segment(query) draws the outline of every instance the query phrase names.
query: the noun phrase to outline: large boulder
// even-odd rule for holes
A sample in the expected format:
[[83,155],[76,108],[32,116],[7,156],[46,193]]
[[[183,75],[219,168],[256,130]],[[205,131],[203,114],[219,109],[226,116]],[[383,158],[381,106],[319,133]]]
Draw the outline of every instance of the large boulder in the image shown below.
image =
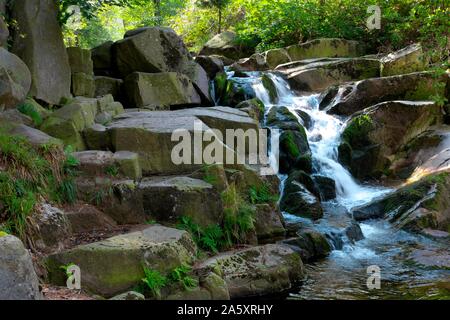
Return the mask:
[[402,75],[368,79],[344,85],[340,87],[332,87],[321,95],[320,109],[326,109],[329,113],[348,116],[356,112],[381,102],[396,100],[411,100],[416,101],[431,100],[432,96],[438,95],[445,96],[445,92],[449,76],[447,73],[437,78],[432,72],[419,72]]
[[234,32],[227,31],[216,35],[207,42],[200,51],[198,55],[219,55],[224,56],[230,59],[237,60],[244,57],[248,56],[251,51],[249,48],[239,43],[237,36]]
[[[114,151],[126,150],[138,153],[142,169],[145,174],[173,174],[191,172],[199,168],[203,162],[194,161],[194,156],[199,150],[194,148],[193,135],[196,123],[198,125],[197,134],[204,134],[209,129],[218,129],[225,138],[226,129],[257,129],[257,124],[245,112],[227,107],[213,107],[211,108],[196,108],[173,111],[142,111],[128,112],[115,118],[106,128],[106,134],[110,136]],[[181,141],[191,146],[192,154],[183,157],[188,159],[182,163],[174,163],[172,153],[174,149]],[[185,131],[182,137],[189,134],[189,139],[185,138],[173,139],[172,134],[176,129]],[[223,141],[217,136],[218,144],[222,145]],[[205,147],[210,143],[204,143],[201,150]]]
[[332,248],[325,235],[319,232],[312,230],[307,229],[305,230],[298,231],[297,237],[285,240],[283,243],[291,247],[295,251],[299,253],[301,257],[303,262],[312,262],[321,259],[325,257],[331,252]]
[[88,74],[84,73],[73,73],[71,79],[72,79],[72,83],[71,87],[72,93],[75,96],[81,96],[94,98],[96,90],[95,85],[95,81],[93,75]]
[[34,269],[31,256],[19,239],[13,236],[0,234],[0,300],[38,300],[42,298],[39,289],[39,283],[38,278]]
[[404,186],[392,193],[380,199],[377,199],[370,203],[361,207],[354,208],[352,212],[355,219],[360,220],[385,218],[397,227],[418,232],[422,232],[426,229],[435,229],[444,231],[448,231],[450,226],[450,205],[449,201],[450,183],[450,176],[449,171],[432,174],[424,177],[418,181]]
[[255,231],[258,239],[258,243],[269,243],[279,239],[284,238],[286,231],[284,227],[284,219],[281,213],[278,208],[275,208],[268,204],[257,204],[255,207],[255,217],[254,221]]
[[122,79],[118,79],[104,76],[94,76],[95,86],[95,96],[103,96],[109,94],[111,94],[115,100],[119,100],[120,101],[124,99],[122,90],[124,81]]
[[296,61],[300,60],[325,57],[356,57],[364,55],[365,48],[362,44],[356,41],[333,38],[322,38],[295,45],[290,46],[286,48],[288,54],[292,61]]
[[291,61],[291,59],[286,49],[282,48],[277,48],[279,49],[273,49],[269,50],[264,53],[266,65],[267,65],[269,69],[274,69],[279,65],[287,63]]
[[206,72],[210,79],[214,79],[217,73],[224,72],[224,65],[223,63],[219,58],[211,56],[197,56],[196,55],[195,60]]
[[0,47],[0,111],[5,109],[14,108],[26,98],[31,86],[31,74],[26,64],[15,55]]
[[147,106],[160,108],[166,106],[181,107],[185,106],[200,105],[201,100],[192,83],[187,76],[176,72],[154,73],[148,73],[136,72],[129,75],[125,80],[124,86],[130,105],[138,108]]
[[184,263],[189,264],[193,262],[197,248],[189,234],[185,231],[154,225],[142,230],[109,238],[102,241],[76,247],[70,250],[52,255],[46,260],[49,270],[49,278],[52,283],[62,285],[65,281],[65,275],[59,267],[72,263],[80,267],[82,272],[81,277],[82,287],[92,292],[108,297],[127,291],[140,284],[145,275],[143,267],[147,267],[165,274]]
[[411,73],[424,70],[426,64],[421,45],[419,44],[413,44],[400,50],[389,54],[381,59],[381,76],[385,77],[388,76]]
[[144,202],[144,209],[148,217],[159,222],[171,222],[175,223],[179,222],[181,217],[186,216],[190,217],[196,223],[205,226],[220,224],[222,223],[223,209],[220,194],[214,189],[212,185],[202,180],[192,178],[184,176],[174,176],[170,177],[158,177],[146,178],[141,181],[138,188],[142,190]]
[[314,62],[304,65],[288,68],[282,71],[286,76],[291,88],[301,91],[322,91],[331,86],[341,84],[349,81],[370,78],[379,77],[380,73],[380,65],[379,60],[366,58],[355,58],[351,59],[342,59],[327,61]]
[[347,123],[342,135],[342,142],[339,148],[339,160],[348,167],[354,176],[360,179],[378,178],[385,174],[391,163],[392,159],[396,153],[400,151],[401,147],[436,123],[442,122],[442,117],[441,108],[433,102],[424,102],[395,101],[391,102],[384,102],[366,109],[361,113],[356,115]]
[[304,270],[302,261],[299,255],[286,245],[272,244],[266,244],[268,245],[252,247],[244,249],[222,253],[207,260],[198,265],[196,269],[202,272],[211,271],[217,272],[225,281],[228,287],[230,299],[239,298],[260,296],[281,293],[292,288],[295,284],[303,279],[304,275]]
[[181,38],[170,28],[154,27],[147,27],[126,32],[124,39],[117,42],[113,45],[113,50],[117,71],[121,78],[125,78],[130,74],[134,72],[159,73],[160,72],[178,72],[187,75],[193,83],[199,94],[203,98],[205,102],[211,102],[209,90],[208,76],[201,66],[196,63],[192,58]]
[[13,36],[13,41],[12,52],[18,55],[27,65],[32,75],[32,84],[30,94],[36,98],[50,104],[59,104],[62,98],[70,97],[71,73],[67,52],[64,45],[62,32],[57,20],[57,5],[55,1],[41,0],[15,0],[11,9],[12,17],[17,23],[17,29]]
[[77,73],[82,73],[90,75],[94,75],[93,68],[93,62],[91,56],[91,50],[83,49],[79,47],[68,47],[67,50],[69,61],[70,66],[72,74]]

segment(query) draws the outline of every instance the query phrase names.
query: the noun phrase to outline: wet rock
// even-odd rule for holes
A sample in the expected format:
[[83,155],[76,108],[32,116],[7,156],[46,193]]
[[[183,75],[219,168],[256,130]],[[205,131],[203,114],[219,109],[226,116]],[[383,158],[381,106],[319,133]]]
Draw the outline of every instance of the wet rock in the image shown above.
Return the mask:
[[279,99],[278,94],[275,83],[274,82],[271,77],[267,74],[263,74],[261,80],[264,87],[267,91],[269,96],[270,102],[274,104],[278,103]]
[[398,51],[389,54],[381,59],[381,76],[385,77],[388,76],[411,73],[424,70],[426,65],[421,45],[419,44],[412,44]]
[[266,62],[266,58],[265,58],[264,54],[259,53],[255,53],[248,58],[244,58],[240,59],[231,65],[231,69],[235,71],[241,71],[239,72],[250,71],[264,71],[269,69],[269,67]]
[[418,181],[402,187],[396,191],[380,199],[377,199],[367,205],[353,209],[352,213],[355,219],[359,221],[369,219],[385,218],[397,227],[418,232],[428,228],[447,231],[450,225],[449,204],[449,198],[450,180],[448,171],[434,174],[425,177]]
[[19,239],[10,235],[0,235],[0,299],[5,300],[38,300],[42,299],[41,293],[39,291],[39,283],[38,278],[34,269],[31,256]]
[[342,135],[342,143],[339,147],[339,160],[346,165],[354,176],[362,180],[381,177],[389,167],[391,163],[391,159],[396,153],[400,151],[402,146],[408,143],[412,139],[426,130],[433,124],[441,122],[442,117],[441,108],[432,102],[393,101],[381,103],[366,109],[361,113],[354,116],[346,125]]
[[20,103],[25,100],[26,97],[29,92],[31,84],[31,74],[26,64],[17,56],[0,47],[0,111],[7,109],[14,108]]
[[195,61],[205,70],[207,74],[210,79],[214,79],[217,74],[217,73],[224,72],[224,65],[222,61],[219,58],[211,56],[197,56],[196,58],[195,56]]
[[49,104],[59,104],[62,98],[70,97],[71,73],[67,52],[63,40],[62,32],[57,20],[57,6],[55,2],[42,0],[35,1],[21,0],[15,0],[11,8],[12,18],[16,21],[17,31],[12,35],[13,39],[13,43],[11,51],[16,54],[23,60],[30,70],[32,77],[32,82],[30,95]]
[[249,82],[244,81],[240,80],[242,78],[232,78],[228,79],[226,73],[219,73],[214,80],[215,84],[215,92],[218,105],[224,105],[234,107],[240,103],[240,102],[255,98],[256,94],[253,88]]
[[167,73],[155,73],[155,74],[135,72],[125,79],[124,87],[130,104],[138,108],[151,105],[160,106],[158,107],[167,105],[175,107],[191,106],[200,105],[201,101],[200,97],[194,88],[191,81],[185,76],[181,74],[173,72]]
[[212,185],[204,181],[183,176],[177,176],[173,177],[158,177],[146,178],[142,180],[138,187],[142,191],[144,202],[144,209],[148,217],[157,221],[171,222],[176,223],[184,216],[190,217],[196,223],[205,226],[221,224],[223,216],[223,209],[220,194],[214,190]]
[[317,196],[310,191],[307,187],[297,180],[300,175],[294,174],[286,182],[284,191],[280,201],[280,209],[285,212],[298,216],[315,220],[321,218],[323,214],[322,208],[319,200]]
[[311,153],[307,139],[306,133],[301,126],[302,131],[298,131],[288,130],[282,131],[279,138],[279,148],[280,156],[279,154],[280,170],[281,173],[288,173],[294,169],[299,169],[308,172],[312,172],[312,162]]
[[314,182],[315,186],[318,191],[319,192],[321,201],[328,201],[336,198],[336,188],[335,181],[331,178],[320,175],[313,175],[312,178]]
[[[356,112],[371,106],[382,102],[398,100],[406,100],[417,101],[432,100],[431,95],[445,95],[445,87],[448,80],[448,75],[444,75],[436,78],[431,72],[419,72],[409,74],[378,78],[372,78],[349,84],[344,85],[339,88],[331,88],[321,96],[320,109],[326,109],[329,113],[333,114],[349,116]],[[437,85],[441,83],[444,85]]]
[[297,237],[283,241],[283,243],[287,245],[300,254],[302,261],[309,262],[315,261],[321,259],[325,257],[330,253],[332,248],[327,239],[324,235],[319,232],[311,230],[302,230],[297,233]]
[[249,56],[250,49],[240,44],[235,33],[228,31],[216,35],[207,42],[200,51],[198,55],[221,55],[233,60],[237,60],[244,57]]
[[266,118],[266,124],[269,126],[278,128],[283,130],[287,130],[304,131],[301,125],[299,124],[298,119],[291,111],[288,107],[281,107],[273,106],[269,111]]
[[360,240],[364,239],[364,236],[360,227],[358,223],[356,222],[352,222],[350,226],[347,227],[344,231],[344,232],[348,239],[352,242],[360,241]]
[[241,110],[247,112],[249,116],[256,120],[258,122],[260,122],[264,117],[265,107],[262,101],[257,98],[247,100],[239,103],[236,107],[236,108]]
[[161,226],[150,226],[143,230],[117,236],[102,241],[76,247],[70,250],[49,256],[46,262],[49,269],[49,278],[51,283],[58,284],[65,283],[65,276],[59,266],[74,262],[82,271],[83,287],[92,292],[108,297],[128,290],[139,284],[144,276],[143,265],[165,274],[184,263],[191,264],[197,247],[187,232]]
[[225,281],[228,287],[229,293],[231,299],[237,298],[261,296],[280,293],[293,287],[295,283],[303,279],[304,275],[304,269],[300,256],[291,249],[285,245],[275,244],[268,244],[263,246],[252,247],[235,251],[222,253],[203,262],[195,268],[198,270],[216,270],[222,277]]
[[307,129],[309,129],[312,127],[313,123],[313,121],[308,113],[304,111],[299,109],[300,110],[295,110],[295,112],[299,117],[301,121],[303,126]]
[[431,247],[426,249],[417,249],[412,251],[408,258],[408,260],[421,267],[434,270],[437,269],[446,269],[446,270],[450,269],[450,255],[446,249],[442,249],[436,248]]

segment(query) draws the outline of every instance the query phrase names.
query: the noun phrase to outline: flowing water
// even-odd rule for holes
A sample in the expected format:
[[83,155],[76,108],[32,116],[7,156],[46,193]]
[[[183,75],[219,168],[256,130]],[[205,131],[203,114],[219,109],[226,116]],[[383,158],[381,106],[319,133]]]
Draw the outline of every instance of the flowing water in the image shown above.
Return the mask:
[[[318,262],[306,266],[307,278],[298,290],[290,295],[289,299],[391,299],[450,298],[450,271],[425,269],[411,263],[408,258],[412,250],[428,250],[446,253],[448,258],[448,243],[440,243],[421,236],[411,234],[404,231],[395,229],[385,221],[370,221],[359,224],[365,239],[353,243],[344,237],[337,238],[332,235],[341,234],[351,219],[349,212],[354,207],[367,203],[394,190],[383,187],[363,184],[356,181],[349,172],[337,160],[337,148],[340,142],[340,136],[346,119],[330,115],[319,109],[318,94],[296,95],[282,78],[274,74],[268,74],[275,84],[279,98],[278,104],[271,104],[269,96],[261,81],[261,74],[257,72],[248,72],[249,78],[234,78],[251,85],[257,97],[264,102],[267,113],[270,109],[285,106],[296,116],[296,109],[305,112],[311,117],[311,126],[306,130],[312,154],[314,171],[335,180],[337,196],[334,200],[322,203],[325,217],[314,223],[308,220],[284,213],[286,221],[308,225],[313,225],[318,230],[330,236],[334,249],[328,257]],[[367,286],[368,273],[367,268],[374,265],[379,266],[381,273],[381,288],[369,290]],[[280,175],[281,182],[287,177]],[[302,118],[298,117],[299,122],[303,123]],[[228,73],[231,78],[234,73]]]

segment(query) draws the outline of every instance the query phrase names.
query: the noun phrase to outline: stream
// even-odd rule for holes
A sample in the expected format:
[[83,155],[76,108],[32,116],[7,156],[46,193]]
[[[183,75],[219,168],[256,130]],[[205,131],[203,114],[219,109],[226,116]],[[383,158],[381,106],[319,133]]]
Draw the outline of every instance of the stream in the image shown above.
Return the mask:
[[[448,243],[441,242],[393,228],[388,222],[380,220],[359,223],[365,239],[353,243],[344,237],[338,241],[331,240],[334,249],[327,258],[311,264],[306,264],[307,278],[298,289],[290,293],[287,299],[424,299],[443,298],[450,299],[450,270],[424,268],[411,262],[408,258],[412,249],[429,250],[429,249],[448,251]],[[248,77],[234,79],[235,81],[248,84],[252,87],[256,95],[265,105],[266,114],[270,109],[285,106],[291,111],[300,110],[309,114],[312,123],[306,131],[312,154],[314,172],[333,179],[336,185],[336,199],[322,203],[324,214],[323,218],[315,222],[283,212],[286,222],[310,226],[333,239],[333,235],[341,232],[352,219],[349,212],[352,208],[369,202],[394,190],[385,187],[359,183],[337,160],[337,148],[339,144],[341,132],[347,119],[330,115],[319,109],[318,94],[297,95],[290,88],[286,81],[276,74],[268,73],[276,87],[279,99],[278,104],[272,104],[267,91],[262,84],[260,72],[247,72]],[[374,265],[380,267],[381,289],[369,289],[366,283],[369,276],[367,268]],[[279,175],[282,190],[286,175]],[[233,77],[233,72],[228,72],[228,77]],[[300,123],[302,119],[297,116]]]

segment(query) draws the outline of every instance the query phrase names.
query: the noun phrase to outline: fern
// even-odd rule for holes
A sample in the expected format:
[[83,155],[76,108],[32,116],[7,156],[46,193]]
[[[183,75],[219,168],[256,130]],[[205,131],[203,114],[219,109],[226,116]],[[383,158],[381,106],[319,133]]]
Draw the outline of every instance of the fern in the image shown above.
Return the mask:
[[145,267],[144,268],[144,272],[145,276],[142,280],[147,286],[155,297],[160,298],[161,296],[161,289],[165,287],[168,283],[168,279],[159,272],[155,270]]

